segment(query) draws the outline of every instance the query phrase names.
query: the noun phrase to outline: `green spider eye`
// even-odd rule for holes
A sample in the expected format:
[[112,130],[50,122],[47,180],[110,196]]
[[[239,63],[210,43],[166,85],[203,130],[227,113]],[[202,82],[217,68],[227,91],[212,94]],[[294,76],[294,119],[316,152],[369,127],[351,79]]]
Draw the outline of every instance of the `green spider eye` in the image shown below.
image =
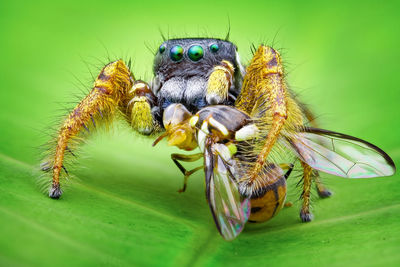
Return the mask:
[[159,53],[161,53],[161,54],[166,50],[166,46],[167,45],[163,44],[161,45],[160,45],[159,49]]
[[219,48],[218,44],[211,44],[209,48],[211,52],[216,53],[219,49]]
[[181,46],[177,45],[175,46],[173,46],[170,50],[170,58],[174,61],[180,61],[183,57],[183,48]]
[[203,56],[204,52],[202,46],[198,45],[194,45],[190,47],[188,51],[188,57],[193,61],[197,61],[204,57]]

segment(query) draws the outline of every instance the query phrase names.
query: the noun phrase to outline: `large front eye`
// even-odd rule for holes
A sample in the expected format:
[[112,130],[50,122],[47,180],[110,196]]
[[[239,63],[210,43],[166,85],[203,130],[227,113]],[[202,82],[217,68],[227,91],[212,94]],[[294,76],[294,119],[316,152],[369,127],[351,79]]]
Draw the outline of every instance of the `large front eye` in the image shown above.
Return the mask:
[[188,56],[191,60],[196,61],[201,60],[199,59],[203,58],[203,50],[202,46],[198,45],[194,45],[190,47],[188,51]]
[[170,58],[174,61],[180,61],[183,57],[183,48],[181,46],[177,45],[175,46],[173,46],[170,50]]

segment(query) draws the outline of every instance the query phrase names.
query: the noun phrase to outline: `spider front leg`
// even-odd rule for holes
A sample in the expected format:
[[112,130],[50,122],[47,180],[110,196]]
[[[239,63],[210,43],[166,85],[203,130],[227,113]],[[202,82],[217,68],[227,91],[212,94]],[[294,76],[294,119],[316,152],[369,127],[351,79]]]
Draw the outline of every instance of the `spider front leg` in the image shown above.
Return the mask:
[[[260,150],[255,163],[240,182],[243,189],[254,187],[257,189],[261,185],[270,183],[267,178],[262,175],[263,171],[271,172],[268,169],[268,162],[274,162],[269,156],[275,145],[279,150],[279,147],[284,140],[296,139],[296,128],[304,126],[304,117],[308,115],[302,110],[301,105],[290,93],[287,87],[285,80],[282,61],[279,52],[270,47],[261,45],[255,53],[251,62],[246,71],[243,83],[243,88],[235,104],[236,107],[246,112],[259,121],[259,125],[263,132],[267,133]],[[302,221],[309,221],[313,218],[310,212],[310,191],[313,175],[313,171],[311,167],[303,163],[304,174],[303,183],[303,203],[301,211],[301,217]],[[318,190],[325,190],[320,183],[316,183],[319,185]],[[281,143],[277,142],[279,138],[283,141]]]
[[288,97],[286,85],[284,79],[283,69],[279,53],[270,47],[264,46],[260,46],[254,55],[252,60],[246,71],[244,79],[242,91],[237,100],[235,106],[249,114],[259,116],[256,112],[261,113],[261,120],[270,125],[268,131],[267,135],[253,167],[248,171],[247,176],[240,180],[245,185],[250,186],[257,184],[263,184],[263,176],[259,175],[267,165],[267,159],[282,130],[284,127],[289,114],[295,113],[288,104]]
[[[52,170],[52,183],[49,192],[49,197],[57,199],[63,194],[60,185],[60,181],[61,171],[63,170],[67,173],[66,169],[64,165],[65,151],[71,151],[69,145],[80,141],[78,135],[84,130],[90,131],[90,128],[102,123],[109,119],[113,118],[115,113],[119,111],[127,115],[131,115],[135,109],[136,102],[130,112],[128,109],[131,99],[136,97],[138,92],[130,90],[134,83],[134,79],[129,69],[121,59],[107,64],[101,71],[94,83],[94,86],[90,93],[76,106],[64,121],[58,132],[55,150],[49,161],[44,164],[43,171]],[[135,82],[136,85],[140,84],[144,87],[143,82]]]

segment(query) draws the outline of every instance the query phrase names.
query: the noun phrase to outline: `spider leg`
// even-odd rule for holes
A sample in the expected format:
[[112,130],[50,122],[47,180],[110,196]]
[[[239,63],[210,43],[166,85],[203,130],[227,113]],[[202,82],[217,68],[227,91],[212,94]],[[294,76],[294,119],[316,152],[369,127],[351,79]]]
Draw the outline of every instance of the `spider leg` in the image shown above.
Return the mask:
[[180,170],[184,175],[184,184],[182,188],[177,191],[180,193],[185,192],[187,185],[188,178],[194,173],[199,170],[204,168],[203,165],[195,168],[189,171],[187,171],[179,161],[188,162],[193,162],[198,160],[203,157],[203,153],[199,153],[191,155],[178,154],[174,153],[175,154],[171,154],[171,158]]
[[303,169],[303,190],[301,195],[302,201],[303,199],[302,206],[300,213],[300,217],[303,223],[304,222],[308,222],[312,220],[313,219],[313,215],[310,211],[310,196],[312,180],[313,169],[308,165],[304,162],[301,162]]
[[[121,59],[107,64],[101,71],[94,83],[94,87],[86,97],[71,111],[62,124],[58,132],[54,154],[53,154],[43,170],[52,171],[52,184],[49,192],[49,196],[56,199],[60,197],[62,193],[60,186],[60,177],[62,169],[67,173],[64,165],[65,151],[71,151],[68,146],[75,142],[79,142],[79,134],[84,130],[90,132],[90,128],[105,122],[109,119],[113,118],[117,112],[122,112],[127,117],[133,113],[135,105],[130,112],[127,108],[134,97],[140,97],[141,90],[130,90],[133,84],[140,88],[145,87],[146,83],[139,81],[134,82],[134,78],[129,69]],[[137,130],[141,131],[138,126]]]
[[273,49],[269,47],[261,45],[255,53],[251,62],[247,69],[244,79],[242,91],[235,104],[236,107],[250,114],[254,117],[259,117],[264,123],[269,125],[268,133],[255,162],[241,182],[249,186],[262,184],[263,176],[259,175],[267,165],[267,158],[271,151],[287,121],[289,112],[294,113],[287,107],[291,107],[288,102],[288,95],[286,85],[284,79],[283,69],[279,53]]
[[[273,160],[268,158],[270,153],[280,136],[283,136],[289,139],[295,138],[296,133],[295,128],[304,124],[303,119],[305,116],[311,123],[315,123],[315,118],[311,111],[303,104],[292,96],[285,82],[282,61],[279,52],[270,47],[261,45],[255,53],[251,62],[246,71],[243,83],[243,88],[235,103],[236,107],[246,112],[259,121],[257,125],[264,131],[268,133],[258,155],[255,163],[247,174],[241,181],[245,185],[243,188],[252,186],[256,188],[263,184],[268,184],[270,181],[263,181],[265,178],[258,174],[264,169],[268,167],[268,162]],[[328,197],[331,193],[322,184],[317,171],[311,171],[309,166],[305,167],[305,193],[307,193],[308,184],[311,185],[308,179],[314,179],[316,182],[318,193],[321,197]]]

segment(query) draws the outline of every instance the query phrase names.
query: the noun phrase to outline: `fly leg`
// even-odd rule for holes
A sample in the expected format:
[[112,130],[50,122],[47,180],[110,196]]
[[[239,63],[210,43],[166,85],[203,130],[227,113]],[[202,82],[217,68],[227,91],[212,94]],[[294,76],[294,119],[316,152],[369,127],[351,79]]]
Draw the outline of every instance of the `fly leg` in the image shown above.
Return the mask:
[[174,153],[175,154],[171,154],[171,158],[180,170],[184,175],[184,184],[182,188],[177,191],[180,193],[185,192],[187,185],[188,178],[194,173],[199,170],[203,169],[203,165],[195,168],[189,171],[187,171],[179,161],[188,162],[193,162],[198,160],[203,157],[203,153],[199,153],[191,155],[178,154]]
[[280,168],[284,171],[286,171],[285,175],[284,173],[284,178],[287,180],[293,170],[294,166],[295,165],[291,163],[289,164],[285,163],[281,163],[280,165],[279,163]]
[[304,222],[310,222],[313,218],[313,216],[310,210],[310,209],[311,187],[313,170],[309,165],[304,162],[301,162],[303,169],[303,190],[301,196],[302,200],[303,200],[301,209],[300,213],[300,217],[303,223]]
[[[284,178],[287,180],[288,179],[290,175],[293,170],[294,166],[294,164],[290,164],[283,163],[279,164],[280,168],[285,171],[287,172],[284,174]],[[284,205],[284,207],[290,207],[294,204],[292,202],[288,201],[286,201]]]

